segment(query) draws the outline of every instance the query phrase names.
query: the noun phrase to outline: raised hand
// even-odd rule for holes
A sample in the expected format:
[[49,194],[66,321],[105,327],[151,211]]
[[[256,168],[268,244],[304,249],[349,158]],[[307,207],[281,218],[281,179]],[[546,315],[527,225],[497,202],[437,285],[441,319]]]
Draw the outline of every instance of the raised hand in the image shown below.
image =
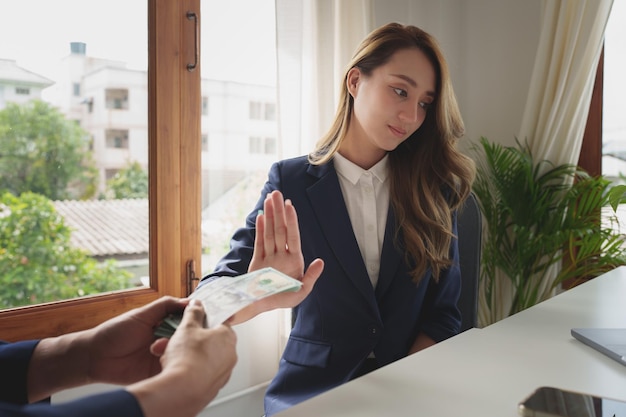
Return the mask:
[[282,195],[278,190],[268,194],[264,204],[264,211],[257,216],[256,223],[256,232],[253,256],[249,268],[249,272],[269,266],[273,267],[278,270],[297,279],[302,277],[304,270],[304,261],[301,249],[299,228],[296,211],[290,200],[284,201]]
[[272,267],[294,278],[302,281],[302,288],[296,292],[287,292],[274,295],[258,301],[234,315],[228,322],[232,324],[243,322],[262,312],[280,308],[290,308],[299,304],[311,291],[315,283],[323,270],[323,260],[315,259],[305,271],[304,259],[301,248],[300,235],[296,210],[290,200],[284,200],[282,194],[278,190],[268,194],[264,204],[264,211],[257,216],[256,223],[256,232],[253,256],[248,271],[251,272],[266,267]]

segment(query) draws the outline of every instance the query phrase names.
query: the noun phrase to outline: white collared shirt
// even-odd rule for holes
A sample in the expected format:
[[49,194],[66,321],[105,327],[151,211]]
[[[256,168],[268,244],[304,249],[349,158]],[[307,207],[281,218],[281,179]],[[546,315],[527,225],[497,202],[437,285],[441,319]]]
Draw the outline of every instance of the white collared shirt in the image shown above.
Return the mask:
[[338,176],[340,185],[355,236],[371,282],[375,289],[377,283],[380,269],[380,259],[384,237],[389,204],[388,159],[387,155],[369,170],[365,170],[348,160],[337,152],[334,157],[334,163]]

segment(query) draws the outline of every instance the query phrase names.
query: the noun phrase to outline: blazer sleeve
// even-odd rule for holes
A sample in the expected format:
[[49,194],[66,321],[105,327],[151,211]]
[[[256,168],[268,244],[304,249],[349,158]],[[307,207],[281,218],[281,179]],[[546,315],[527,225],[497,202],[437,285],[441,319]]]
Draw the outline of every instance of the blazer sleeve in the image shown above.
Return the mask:
[[12,343],[0,342],[0,401],[18,404],[27,404],[27,376],[28,366],[33,352],[40,340],[31,340]]
[[109,392],[88,396],[80,399],[59,404],[38,403],[23,405],[0,402],[0,416],[5,417],[108,417],[114,416],[119,417],[143,417],[143,413],[137,401],[133,395],[123,389],[119,389]]
[[137,401],[133,395],[122,389],[95,395],[91,395],[81,399],[53,405],[48,401],[28,404],[27,395],[27,376],[28,368],[33,352],[39,341],[34,340],[12,343],[0,342],[0,417],[68,417],[107,417],[115,415],[121,417],[143,417],[142,411]]

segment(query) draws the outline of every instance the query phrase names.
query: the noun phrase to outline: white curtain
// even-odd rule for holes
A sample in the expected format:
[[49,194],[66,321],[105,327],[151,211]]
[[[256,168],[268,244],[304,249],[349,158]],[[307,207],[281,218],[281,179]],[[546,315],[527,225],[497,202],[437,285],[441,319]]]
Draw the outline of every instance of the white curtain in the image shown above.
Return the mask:
[[276,13],[278,89],[279,139],[281,158],[307,154],[312,150],[315,143],[330,125],[335,112],[339,86],[342,74],[357,44],[372,30],[371,0],[276,0]]
[[613,0],[544,0],[541,33],[530,89],[518,138],[523,141],[527,139],[534,156],[538,158],[550,160],[556,164],[569,163],[577,163],[580,151],[599,58],[601,52],[605,30]]

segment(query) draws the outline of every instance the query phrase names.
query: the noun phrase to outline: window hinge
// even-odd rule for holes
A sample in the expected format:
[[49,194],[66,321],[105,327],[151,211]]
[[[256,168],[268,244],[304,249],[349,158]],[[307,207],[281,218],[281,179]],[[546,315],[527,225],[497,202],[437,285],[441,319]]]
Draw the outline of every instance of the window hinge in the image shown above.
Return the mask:
[[186,265],[187,275],[187,296],[188,296],[192,293],[195,288],[194,283],[195,281],[199,281],[199,279],[196,275],[195,270],[195,261],[193,260],[189,260]]

